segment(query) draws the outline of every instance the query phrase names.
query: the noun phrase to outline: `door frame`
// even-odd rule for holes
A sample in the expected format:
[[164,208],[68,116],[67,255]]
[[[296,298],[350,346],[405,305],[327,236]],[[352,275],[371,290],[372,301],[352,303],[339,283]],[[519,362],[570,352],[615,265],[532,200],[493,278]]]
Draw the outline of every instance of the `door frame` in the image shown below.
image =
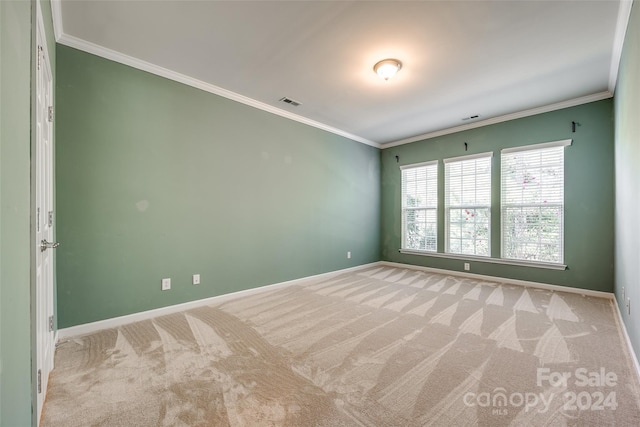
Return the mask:
[[[47,330],[46,326],[40,325],[42,319],[48,323],[48,317],[54,314],[55,286],[55,252],[47,249],[52,271],[44,296],[38,286],[38,262],[40,255],[39,239],[40,235],[38,223],[42,224],[48,216],[45,208],[38,212],[40,202],[38,180],[42,173],[40,160],[38,120],[49,121],[49,112],[41,110],[37,99],[40,94],[39,73],[49,77],[49,82],[44,92],[48,92],[50,106],[54,106],[54,86],[53,73],[48,48],[48,43],[40,1],[35,0],[35,13],[32,18],[34,23],[32,35],[33,45],[31,112],[32,116],[31,149],[31,292],[31,302],[32,382],[32,424],[38,426],[40,422],[40,417],[46,395],[49,371],[53,370],[56,336],[54,319],[54,331],[48,332],[44,338],[48,343],[48,354],[44,360],[40,329]],[[43,191],[50,191],[50,206],[53,211],[55,203],[54,122],[52,120],[47,127],[50,151],[45,160],[49,162],[50,174],[50,186]],[[49,239],[55,240],[54,224],[52,224]]]

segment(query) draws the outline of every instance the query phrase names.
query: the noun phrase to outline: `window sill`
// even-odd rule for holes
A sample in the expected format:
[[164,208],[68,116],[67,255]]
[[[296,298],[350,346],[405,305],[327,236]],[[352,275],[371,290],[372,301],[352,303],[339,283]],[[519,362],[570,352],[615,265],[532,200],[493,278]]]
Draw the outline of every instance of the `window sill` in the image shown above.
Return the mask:
[[519,260],[515,260],[496,258],[476,256],[442,253],[421,251],[405,249],[400,249],[399,252],[405,254],[425,256],[450,259],[454,259],[468,261],[473,261],[498,264],[517,266],[538,268],[556,270],[567,270],[567,265],[551,263],[537,262],[531,262]]

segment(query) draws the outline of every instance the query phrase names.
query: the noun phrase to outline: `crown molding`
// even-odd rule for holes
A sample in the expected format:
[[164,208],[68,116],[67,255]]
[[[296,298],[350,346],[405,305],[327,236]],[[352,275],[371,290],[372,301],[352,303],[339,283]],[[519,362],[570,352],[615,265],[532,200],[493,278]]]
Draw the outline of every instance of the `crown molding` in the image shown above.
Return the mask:
[[609,90],[561,102],[508,114],[484,120],[431,132],[387,143],[379,143],[322,123],[307,118],[256,100],[194,78],[159,66],[69,35],[64,33],[62,18],[62,0],[51,0],[52,15],[55,38],[58,43],[80,50],[144,71],[191,86],[216,95],[292,120],[377,148],[384,149],[432,138],[535,115],[592,102],[613,97],[615,89],[625,36],[634,0],[620,0],[613,46],[608,86]]
[[463,125],[453,127],[428,133],[384,144],[381,144],[383,149],[390,148],[419,141],[455,133],[499,123],[553,111],[597,101],[610,98],[614,95],[608,91],[604,91],[598,93],[577,98],[552,104],[521,111]]
[[57,39],[58,43],[125,65],[187,85],[237,102],[301,123],[377,148],[382,148],[378,143],[330,126],[284,110],[211,84],[168,69],[98,45],[79,38],[62,33]]
[[51,6],[54,36],[57,43],[64,34],[62,17],[61,0],[51,0],[50,2]]
[[615,91],[624,42],[633,3],[633,0],[620,0],[617,21],[613,44],[608,90],[614,95]]

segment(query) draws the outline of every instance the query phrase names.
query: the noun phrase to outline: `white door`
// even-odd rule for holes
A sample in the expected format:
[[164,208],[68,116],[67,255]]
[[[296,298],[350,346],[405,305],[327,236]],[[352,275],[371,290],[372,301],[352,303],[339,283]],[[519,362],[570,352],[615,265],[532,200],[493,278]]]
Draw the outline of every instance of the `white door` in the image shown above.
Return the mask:
[[58,245],[51,243],[53,239],[54,214],[53,209],[53,150],[52,143],[53,97],[52,78],[41,12],[38,6],[38,20],[36,34],[37,43],[36,74],[36,129],[35,152],[35,244],[34,252],[35,260],[36,290],[37,388],[37,415],[38,425],[46,393],[49,373],[53,368],[54,344],[53,321],[53,248]]

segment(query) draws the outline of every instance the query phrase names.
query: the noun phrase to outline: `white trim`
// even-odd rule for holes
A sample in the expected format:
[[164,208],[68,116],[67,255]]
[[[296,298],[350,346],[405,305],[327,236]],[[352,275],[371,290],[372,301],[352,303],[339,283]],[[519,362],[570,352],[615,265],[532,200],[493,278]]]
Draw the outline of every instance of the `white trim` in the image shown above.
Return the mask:
[[501,154],[526,151],[533,150],[550,148],[554,147],[569,146],[572,144],[572,139],[565,139],[567,140],[562,140],[543,143],[533,144],[524,146],[507,148],[501,150]]
[[554,285],[493,276],[482,275],[470,273],[427,267],[418,266],[407,264],[385,261],[381,261],[376,264],[398,268],[403,268],[434,273],[468,278],[515,285],[538,289],[570,293],[607,299],[611,301],[615,307],[617,321],[622,332],[630,355],[632,359],[632,363],[639,380],[640,380],[640,364],[634,350],[619,308],[618,302],[614,293],[590,290],[558,285]]
[[623,333],[636,373],[640,379],[640,365],[632,345],[614,293],[575,288],[567,286],[547,284],[536,282],[470,273],[385,261],[380,261],[363,265],[265,286],[185,303],[95,322],[56,330],[55,342],[75,336],[85,335],[89,333],[159,316],[178,312],[193,308],[222,302],[283,287],[301,284],[308,281],[326,278],[343,273],[379,266],[386,266],[448,275],[539,289],[597,297],[611,300],[617,314],[617,320]]
[[62,12],[61,0],[51,0],[50,2],[52,14],[53,28],[54,32],[54,36],[57,42],[63,37],[64,33],[63,27]]
[[556,103],[503,115],[475,122],[426,133],[387,143],[379,143],[359,136],[289,112],[181,74],[83,40],[64,33],[61,0],[51,0],[52,15],[55,38],[58,43],[71,47],[182,83],[293,120],[381,149],[384,149],[486,126],[589,103],[613,97],[624,37],[630,14],[632,1],[622,0],[621,2],[616,30],[609,83],[609,90]]
[[225,89],[154,64],[124,54],[66,34],[62,34],[58,39],[58,43],[80,50],[144,71],[229,99],[288,119],[292,120],[377,148],[381,148],[381,144],[307,118]]
[[193,308],[215,304],[272,290],[282,287],[297,285],[310,281],[329,278],[336,275],[377,266],[380,262],[375,262],[344,269],[301,278],[269,285],[244,290],[188,302],[159,308],[117,317],[84,324],[74,326],[58,330],[58,336],[60,340],[75,336],[83,335],[105,329],[112,328],[131,323],[149,319],[156,317],[188,310]]
[[483,152],[485,153],[480,153],[462,156],[450,158],[443,159],[443,163],[445,164],[454,162],[472,160],[482,158],[492,158],[493,156],[493,152]]
[[552,104],[521,111],[462,125],[435,131],[389,143],[380,144],[383,150],[389,148],[451,134],[495,124],[563,109],[614,97],[612,91],[604,91],[597,93]]
[[[462,246],[459,253],[454,254],[465,256],[469,255],[481,257],[490,256],[492,243],[491,222],[492,208],[491,203],[492,193],[493,151],[444,159],[444,251],[448,255],[452,252],[452,241],[458,240],[462,244],[461,238],[454,238],[451,233],[452,229],[451,215],[452,211],[465,209],[468,214],[470,210],[486,210],[488,222],[487,249],[486,254],[480,254],[474,237],[473,253],[462,253]],[[474,194],[474,204],[469,204],[462,200],[453,200],[452,181],[458,182],[462,186],[460,190],[464,193],[470,191]],[[465,164],[469,162],[475,163],[476,169],[471,173],[463,169],[459,169],[459,175],[451,171],[461,164]],[[478,164],[485,164],[488,159],[488,186],[485,180],[478,180],[478,176],[485,176],[477,168]],[[478,197],[478,193],[488,195],[488,200],[483,200],[489,204],[482,204]],[[472,177],[471,184],[467,178]],[[474,190],[467,188],[470,184]]]
[[426,133],[387,143],[379,143],[359,136],[289,112],[187,76],[103,47],[64,33],[62,14],[62,0],[51,0],[52,19],[55,38],[58,43],[106,58],[114,61],[204,90],[244,104],[330,132],[380,149],[391,148],[397,146],[508,121],[593,102],[613,97],[625,35],[632,7],[633,0],[621,0],[614,39],[608,89],[609,90],[556,103],[503,115],[475,122]]
[[[435,213],[435,227],[436,231],[435,240],[433,249],[428,249],[436,251],[437,245],[437,234],[438,203],[439,205],[438,190],[439,160],[434,160],[430,161],[400,166],[401,176],[401,203],[402,207],[401,230],[401,243],[402,247],[407,246],[408,228],[409,223],[407,221],[409,212],[423,212],[426,214],[431,212]],[[411,182],[417,186],[419,182],[423,183],[424,187],[420,184],[425,197],[420,206],[407,206],[408,188],[412,186],[409,182]],[[425,181],[416,181],[413,179],[418,179],[418,176],[422,176]],[[435,205],[433,203],[433,194],[435,194]],[[415,170],[420,168],[420,172]],[[411,179],[410,175],[415,178]]]
[[[560,220],[560,238],[558,244],[560,262],[556,263],[539,261],[528,261],[552,266],[561,264],[564,268],[557,268],[564,270],[567,265],[563,265],[565,260],[565,204],[564,200],[565,186],[565,171],[564,160],[565,152],[564,148],[572,144],[572,139],[567,139],[518,147],[506,148],[501,151],[501,171],[504,170],[503,166],[517,157],[518,153],[523,156],[529,155],[528,151],[534,151],[533,155],[537,157],[541,150],[552,150],[561,162],[562,176],[562,202],[550,203],[545,202],[532,203],[520,203],[506,200],[508,199],[510,191],[514,191],[513,186],[506,181],[507,176],[501,173],[500,192],[500,210],[501,214],[500,225],[500,255],[501,259],[510,259],[504,254],[508,251],[505,243],[506,229],[508,225],[506,219],[509,215],[506,214],[509,209],[534,208],[554,208],[559,209],[562,213]],[[509,155],[514,153],[514,157]]]
[[44,18],[43,18],[39,0],[35,3],[37,3],[38,23],[42,36],[42,40],[43,42],[41,47],[43,50],[45,55],[48,60],[45,65],[49,68],[49,73],[53,76],[52,68],[50,61],[50,57],[48,49],[48,41],[46,35],[46,31],[44,25]]
[[590,290],[566,286],[548,284],[494,276],[482,275],[471,273],[427,267],[413,265],[386,261],[382,261],[378,264],[398,268],[404,268],[429,272],[448,275],[457,276],[479,280],[483,280],[492,282],[509,284],[533,288],[591,296],[609,299],[613,299],[613,294],[608,292]]
[[519,260],[514,260],[502,258],[496,258],[480,256],[464,255],[449,253],[443,253],[420,251],[405,249],[400,249],[399,252],[404,254],[437,257],[442,258],[481,262],[517,266],[538,268],[556,270],[566,270],[567,265],[541,262],[530,262]]
[[633,2],[632,0],[621,0],[619,3],[619,7],[613,44],[610,70],[609,77],[608,90],[613,94],[615,93],[616,85],[625,37],[632,8]]
[[622,332],[632,360],[636,373],[638,379],[640,380],[640,365],[636,354],[634,350],[624,321],[622,316],[616,296],[613,293],[613,304],[615,307],[615,311],[617,314],[617,321]]
[[[51,269],[51,277],[44,279],[46,291],[49,295],[41,295],[41,284],[36,271],[39,267],[38,262],[32,251],[30,264],[33,277],[32,286],[36,287],[34,303],[36,303],[32,308],[32,315],[38,326],[34,328],[32,335],[35,345],[31,353],[32,371],[33,375],[31,388],[32,402],[32,419],[36,426],[40,426],[46,395],[51,373],[55,367],[55,356],[56,330],[40,323],[45,318],[55,315],[55,264]],[[47,110],[55,104],[54,90],[55,84],[52,64],[48,49],[49,45],[40,1],[36,0],[35,37],[31,42],[31,46],[35,48],[30,54],[34,62],[30,65],[34,76],[31,81],[34,98],[32,102],[42,94],[42,100],[47,100],[48,104],[37,102],[33,104],[32,129],[38,125],[38,117],[42,115],[42,120],[46,121]],[[34,213],[37,205],[41,203],[41,196],[36,184],[44,166],[50,167],[53,163],[52,147],[47,148],[44,153],[38,154],[41,150],[42,132],[32,132],[31,147],[35,150],[31,160],[32,174],[32,188],[31,209]],[[52,180],[42,190],[43,194],[53,196],[53,190],[55,185],[53,172],[49,171],[44,181]],[[54,144],[55,136],[54,127],[55,123],[50,123],[47,131],[50,144]],[[41,385],[44,390],[43,394],[38,392],[34,374],[41,371],[42,375]],[[31,224],[32,237],[36,237],[37,229],[33,220]],[[55,261],[54,254],[50,254],[51,262]],[[47,354],[42,353],[47,347]],[[43,337],[39,334],[44,331]],[[40,161],[45,163],[40,166]],[[41,347],[44,342],[46,347]]]
[[436,165],[438,164],[439,160],[432,160],[434,161],[429,161],[425,162],[403,165],[399,166],[400,170],[411,169],[421,167]]

